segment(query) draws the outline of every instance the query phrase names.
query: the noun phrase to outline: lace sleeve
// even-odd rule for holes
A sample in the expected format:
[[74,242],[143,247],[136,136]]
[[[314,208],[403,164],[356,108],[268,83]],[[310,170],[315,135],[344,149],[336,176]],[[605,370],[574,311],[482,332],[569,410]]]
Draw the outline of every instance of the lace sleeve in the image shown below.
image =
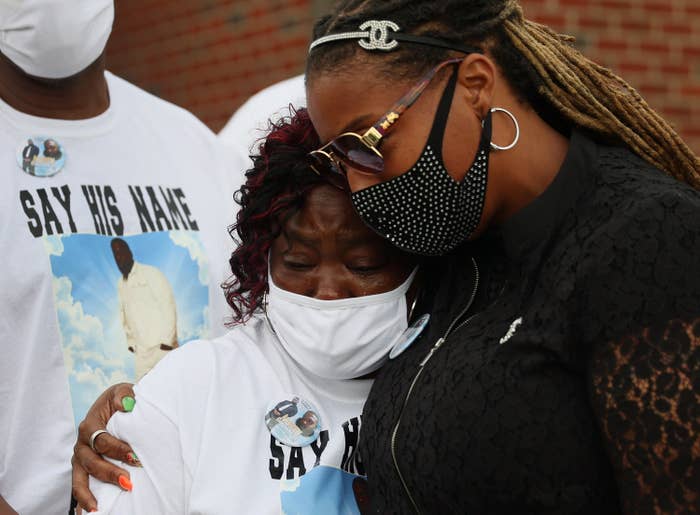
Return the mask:
[[691,322],[678,320],[668,323],[665,328],[658,330],[647,329],[634,336],[628,336],[613,344],[599,347],[593,358],[592,393],[594,408],[616,472],[624,513],[694,513],[700,510],[700,319]]
[[[587,301],[599,328],[594,335],[590,365],[590,388],[592,405],[615,471],[624,513],[700,513],[700,221],[700,212],[696,202],[686,203],[675,197],[672,204],[662,202],[647,206],[644,213],[631,214],[630,221],[608,236],[615,244],[604,270],[598,272]],[[639,217],[648,222],[639,228]]]

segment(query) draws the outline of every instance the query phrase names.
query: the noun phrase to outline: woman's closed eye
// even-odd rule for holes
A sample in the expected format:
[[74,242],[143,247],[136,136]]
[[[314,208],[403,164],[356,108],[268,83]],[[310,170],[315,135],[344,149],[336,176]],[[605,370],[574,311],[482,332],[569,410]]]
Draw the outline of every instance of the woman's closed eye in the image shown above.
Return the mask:
[[387,264],[386,262],[358,262],[346,264],[347,269],[356,274],[361,275],[371,275],[379,273],[384,270]]
[[283,261],[284,266],[289,269],[295,271],[306,271],[315,268],[316,263],[312,261],[307,259],[295,258],[285,258]]

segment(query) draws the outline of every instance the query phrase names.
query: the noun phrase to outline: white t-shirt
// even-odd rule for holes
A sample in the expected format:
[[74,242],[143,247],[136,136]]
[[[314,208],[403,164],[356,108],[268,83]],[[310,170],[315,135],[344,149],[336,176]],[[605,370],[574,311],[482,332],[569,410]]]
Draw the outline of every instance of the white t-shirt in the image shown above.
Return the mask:
[[269,120],[276,121],[285,116],[289,116],[289,104],[297,108],[306,106],[306,96],[304,80],[304,75],[299,75],[272,85],[251,96],[232,116],[225,126],[218,134],[219,139],[237,152],[244,163],[249,163],[249,154],[258,152],[255,146],[268,133]]
[[[75,437],[75,421],[80,421],[96,396],[112,383],[134,380],[134,355],[128,351],[120,314],[117,284],[120,276],[110,245],[114,237],[125,239],[136,261],[158,268],[172,285],[177,311],[178,343],[222,333],[226,307],[220,288],[232,244],[225,228],[233,221],[233,196],[243,166],[196,117],[107,73],[110,109],[93,119],[70,121],[39,118],[18,112],[0,100],[0,159],[5,177],[0,192],[0,238],[4,263],[0,291],[0,494],[22,515],[66,514],[70,499],[70,459]],[[41,151],[28,162],[25,151],[30,141]]]
[[[364,471],[358,452],[361,410],[371,387],[371,380],[331,380],[319,378],[301,369],[283,349],[264,317],[256,317],[217,340],[197,342],[170,353],[136,386],[136,407],[131,414],[116,413],[106,427],[114,435],[129,442],[143,464],[143,468],[129,468],[134,491],[125,492],[115,486],[92,479],[90,487],[98,501],[99,513],[124,514],[236,514],[359,515],[358,503],[364,499]],[[318,438],[310,446],[298,447],[285,445],[272,436],[266,425],[266,417],[276,406],[286,417],[294,397],[313,407],[320,421]]]

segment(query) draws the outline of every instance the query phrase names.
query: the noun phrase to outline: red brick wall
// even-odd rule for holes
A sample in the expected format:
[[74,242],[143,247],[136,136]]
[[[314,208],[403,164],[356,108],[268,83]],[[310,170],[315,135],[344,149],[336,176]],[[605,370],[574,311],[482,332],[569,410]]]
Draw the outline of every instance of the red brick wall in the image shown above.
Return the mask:
[[[249,95],[267,85],[302,71],[313,18],[330,4],[330,0],[118,0],[115,28],[108,50],[108,67],[139,85],[192,111],[215,130],[219,130],[233,112]],[[700,0],[521,0],[526,16],[578,37],[578,45],[587,55],[623,76],[658,110],[671,122],[696,152],[700,154]]]
[[590,58],[612,69],[633,85],[655,109],[659,111],[676,129],[696,153],[700,155],[700,0],[521,0],[526,16],[551,26],[557,30],[576,36],[578,47]]
[[108,48],[108,68],[140,86],[193,112],[213,129],[218,131],[238,106],[251,94],[274,82],[302,72],[316,3],[312,0],[117,0],[114,30]]

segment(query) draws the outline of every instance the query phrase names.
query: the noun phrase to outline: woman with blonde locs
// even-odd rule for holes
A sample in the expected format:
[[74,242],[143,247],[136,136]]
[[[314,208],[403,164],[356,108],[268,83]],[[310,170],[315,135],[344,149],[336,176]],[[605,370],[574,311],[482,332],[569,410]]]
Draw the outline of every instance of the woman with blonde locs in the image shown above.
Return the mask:
[[382,368],[364,408],[362,443],[374,513],[599,513],[690,513],[700,507],[700,259],[700,162],[673,130],[626,82],[573,49],[572,39],[528,20],[515,0],[341,0],[332,14],[317,22],[307,64],[308,109],[323,145],[313,153],[316,172],[346,175],[353,202],[364,222],[402,249],[429,256],[417,310],[433,313],[429,326],[408,350]]

